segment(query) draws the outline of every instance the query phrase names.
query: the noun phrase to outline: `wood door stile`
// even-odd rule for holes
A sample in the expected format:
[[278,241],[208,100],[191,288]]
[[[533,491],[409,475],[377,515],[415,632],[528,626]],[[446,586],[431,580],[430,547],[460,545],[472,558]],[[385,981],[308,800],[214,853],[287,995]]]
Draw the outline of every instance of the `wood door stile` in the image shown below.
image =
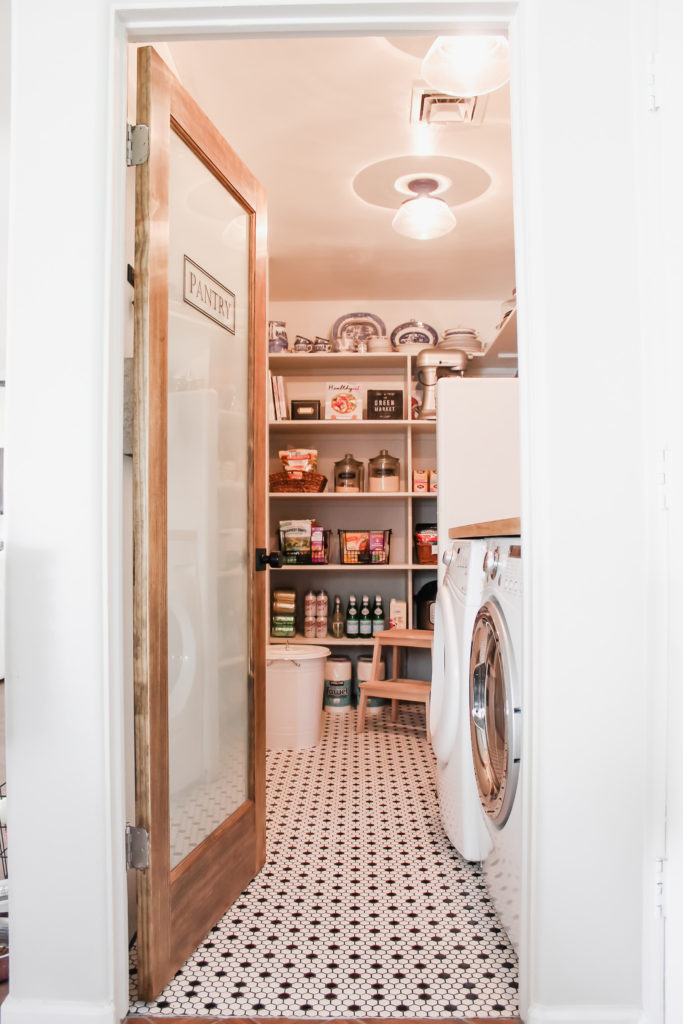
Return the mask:
[[138,50],[138,122],[150,126],[150,160],[136,168],[135,380],[134,453],[134,545],[135,591],[134,608],[136,820],[150,835],[150,867],[138,873],[139,998],[154,1000],[173,974],[265,862],[265,651],[261,642],[265,631],[265,573],[251,574],[248,591],[250,633],[248,679],[250,745],[247,800],[176,867],[170,869],[169,748],[168,727],[167,458],[167,403],[169,172],[171,131],[177,134],[249,214],[249,376],[248,421],[251,426],[247,456],[249,465],[247,565],[255,566],[255,547],[266,547],[265,512],[266,474],[263,470],[266,426],[266,203],[264,190],[150,46]]
[[[134,633],[136,798],[136,820],[150,835],[149,866],[137,879],[139,959],[144,966],[141,987],[148,992],[157,992],[166,982],[164,966],[170,956],[170,830],[168,788],[168,740],[163,742],[168,720],[167,678],[167,548],[166,544],[167,468],[167,422],[168,246],[152,246],[148,226],[153,208],[156,231],[168,230],[168,149],[155,146],[148,161],[136,168],[135,338],[134,471],[134,570],[135,574]],[[166,67],[153,59],[150,50],[139,50],[137,122],[149,125],[151,136],[166,138],[170,116],[170,89],[151,88],[155,78],[166,76]]]

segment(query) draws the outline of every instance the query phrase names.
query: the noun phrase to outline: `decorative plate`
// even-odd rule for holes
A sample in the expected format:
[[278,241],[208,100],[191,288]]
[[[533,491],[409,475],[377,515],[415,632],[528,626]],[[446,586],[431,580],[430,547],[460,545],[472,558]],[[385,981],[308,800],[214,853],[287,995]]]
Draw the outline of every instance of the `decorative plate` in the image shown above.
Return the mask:
[[438,332],[431,326],[423,322],[412,320],[394,328],[391,334],[391,344],[394,349],[399,350],[404,346],[412,347],[426,345],[438,345]]
[[331,337],[335,351],[355,351],[358,341],[367,340],[373,337],[386,337],[386,328],[384,322],[377,316],[370,313],[358,312],[345,315],[336,320],[331,331]]

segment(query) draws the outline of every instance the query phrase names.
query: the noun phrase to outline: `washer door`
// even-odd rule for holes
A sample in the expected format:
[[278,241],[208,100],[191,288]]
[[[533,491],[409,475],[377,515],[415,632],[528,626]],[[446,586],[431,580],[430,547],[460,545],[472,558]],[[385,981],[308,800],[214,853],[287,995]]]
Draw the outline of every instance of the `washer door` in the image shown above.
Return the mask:
[[514,656],[504,618],[497,603],[492,600],[483,605],[477,614],[473,629],[470,663],[470,728],[475,775],[482,807],[492,824],[501,829],[505,825],[513,805],[519,772],[520,728],[521,709],[515,706],[514,695],[518,692]]
[[456,625],[452,599],[447,587],[443,584],[438,590],[435,609],[432,667],[432,680],[430,702],[430,720],[431,742],[436,757],[441,766],[445,766],[451,758],[456,745],[458,722],[458,702],[460,690],[458,675]]

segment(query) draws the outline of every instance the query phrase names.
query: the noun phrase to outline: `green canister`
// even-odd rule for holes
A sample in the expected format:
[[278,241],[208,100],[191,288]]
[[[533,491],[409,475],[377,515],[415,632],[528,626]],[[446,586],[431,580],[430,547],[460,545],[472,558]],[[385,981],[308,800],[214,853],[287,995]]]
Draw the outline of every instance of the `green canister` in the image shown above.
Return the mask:
[[352,667],[350,658],[342,655],[334,655],[327,658],[325,665],[324,708],[330,711],[345,711],[351,707],[352,697]]

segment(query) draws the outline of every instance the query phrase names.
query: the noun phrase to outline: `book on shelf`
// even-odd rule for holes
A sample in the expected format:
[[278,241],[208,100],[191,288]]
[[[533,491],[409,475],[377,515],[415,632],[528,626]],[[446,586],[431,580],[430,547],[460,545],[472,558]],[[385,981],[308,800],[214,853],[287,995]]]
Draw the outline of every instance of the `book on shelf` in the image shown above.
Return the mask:
[[279,375],[271,375],[272,391],[274,410],[274,420],[283,420],[288,419],[285,393],[284,378]]
[[268,369],[268,379],[267,392],[268,410],[269,422],[273,422],[277,419],[273,387],[273,377],[272,372]]

